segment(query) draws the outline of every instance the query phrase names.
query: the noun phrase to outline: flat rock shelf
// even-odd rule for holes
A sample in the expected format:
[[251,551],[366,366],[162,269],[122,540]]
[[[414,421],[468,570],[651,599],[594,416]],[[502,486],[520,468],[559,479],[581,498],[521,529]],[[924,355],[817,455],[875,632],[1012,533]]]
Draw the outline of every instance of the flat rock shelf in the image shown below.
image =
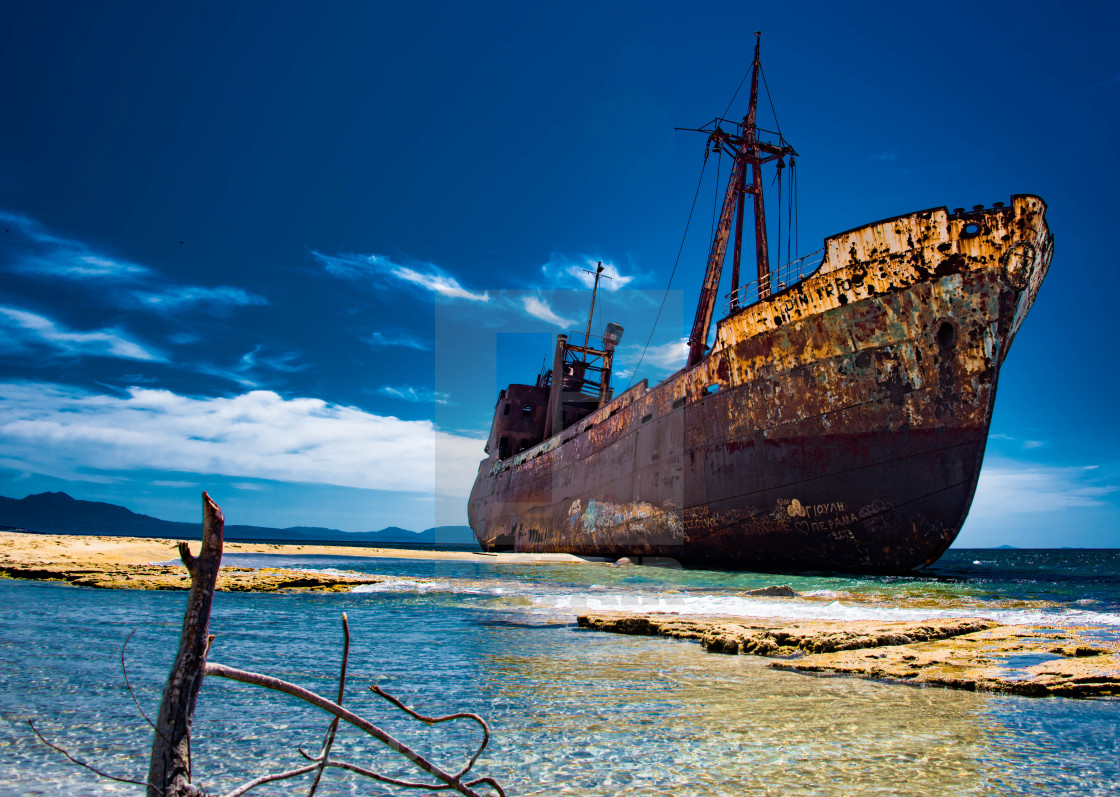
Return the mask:
[[792,622],[778,618],[597,613],[580,615],[576,620],[581,628],[624,634],[661,636],[698,642],[709,652],[773,657],[770,668],[816,674],[849,675],[921,685],[1037,696],[1091,697],[1120,695],[1120,641],[1103,637],[1101,628],[1004,625],[982,618],[939,618],[915,622],[819,620]]

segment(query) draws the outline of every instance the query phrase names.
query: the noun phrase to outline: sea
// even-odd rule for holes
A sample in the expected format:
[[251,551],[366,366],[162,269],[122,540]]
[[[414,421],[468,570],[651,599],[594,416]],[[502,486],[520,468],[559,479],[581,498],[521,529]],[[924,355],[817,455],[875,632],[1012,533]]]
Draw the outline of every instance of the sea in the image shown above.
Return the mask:
[[[576,627],[575,616],[586,610],[647,611],[812,618],[883,619],[977,616],[1054,628],[1088,624],[1105,640],[1120,635],[1120,550],[952,550],[928,570],[900,576],[781,575],[598,564],[502,564],[482,554],[465,561],[320,556],[226,555],[227,564],[377,572],[390,578],[346,593],[266,594],[218,593],[213,606],[211,661],[273,675],[333,699],[337,697],[345,612],[351,636],[344,704],[451,771],[472,757],[483,737],[477,723],[462,719],[430,726],[407,716],[369,690],[375,684],[425,716],[470,712],[487,720],[491,739],[471,772],[496,779],[509,795],[919,795],[1120,794],[1120,701],[1110,698],[1031,698],[769,670],[765,658],[707,653],[693,642],[592,632]],[[153,733],[140,712],[154,718],[180,632],[186,593],[88,589],[47,582],[1,580],[0,593],[0,795],[141,795],[143,787],[103,779],[37,740],[29,724],[70,755],[116,777],[143,781]],[[329,721],[324,713],[287,696],[210,676],[200,692],[192,738],[193,782],[217,795],[263,775],[298,767],[319,750]],[[334,758],[398,778],[417,780],[421,773],[384,746],[344,724],[333,749]],[[316,795],[428,794],[429,790],[402,790],[333,768],[324,775]],[[249,794],[307,794],[309,780],[305,777],[261,786]],[[741,593],[773,584],[790,584],[800,598],[765,598]]]

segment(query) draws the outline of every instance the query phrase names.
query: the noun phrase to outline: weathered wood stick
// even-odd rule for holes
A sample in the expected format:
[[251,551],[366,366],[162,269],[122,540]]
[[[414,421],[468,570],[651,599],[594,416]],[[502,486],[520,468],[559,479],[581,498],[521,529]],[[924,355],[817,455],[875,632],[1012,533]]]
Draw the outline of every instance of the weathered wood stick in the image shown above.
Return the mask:
[[[278,691],[305,701],[335,716],[374,737],[446,785],[431,784],[406,784],[412,787],[436,790],[452,789],[470,797],[485,797],[463,782],[460,775],[453,775],[434,764],[409,747],[367,720],[315,693],[283,680],[253,672],[240,670],[216,663],[206,663],[206,674]],[[377,779],[404,785],[399,781],[392,780],[376,774],[369,774]],[[327,766],[340,766],[339,762],[328,762]],[[348,765],[343,768],[358,771],[352,766]]]
[[186,542],[178,542],[180,556],[191,577],[191,586],[186,607],[178,652],[163,692],[156,722],[148,776],[147,797],[188,797],[203,793],[190,783],[190,733],[198,695],[205,675],[205,661],[209,643],[208,627],[223,547],[224,516],[217,504],[203,492],[203,538],[199,557],[193,557]]

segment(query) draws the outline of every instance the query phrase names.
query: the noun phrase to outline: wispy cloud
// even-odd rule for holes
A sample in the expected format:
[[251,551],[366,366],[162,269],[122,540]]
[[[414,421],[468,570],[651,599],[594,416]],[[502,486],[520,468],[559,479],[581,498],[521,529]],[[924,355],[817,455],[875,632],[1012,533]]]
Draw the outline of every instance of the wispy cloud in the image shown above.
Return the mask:
[[1120,490],[1118,485],[1102,483],[1096,478],[1096,466],[1067,467],[1047,466],[1007,460],[984,465],[981,472],[970,516],[998,516],[1060,512],[1071,508],[1101,506],[1108,503],[1107,498]]
[[359,488],[463,496],[468,493],[482,455],[484,440],[443,432],[428,421],[405,421],[311,398],[285,399],[270,391],[255,391],[227,398],[181,396],[168,391],[134,388],[121,396],[98,394],[56,384],[17,382],[0,384],[0,461],[19,464],[19,469],[66,479],[109,481],[135,471],[167,472],[346,486]]
[[880,152],[873,157],[874,160],[883,161],[895,161],[899,158],[897,151]]
[[262,354],[262,346],[257,346],[240,358],[237,369],[243,372],[262,367],[274,371],[286,373],[296,373],[304,370],[309,367],[307,363],[299,364],[293,362],[300,356],[295,352],[286,352],[279,354]]
[[408,267],[398,267],[391,273],[402,280],[412,283],[443,297],[455,299],[484,302],[490,301],[488,293],[480,293],[472,292],[462,287],[455,279],[445,275],[436,273],[424,273]]
[[269,303],[267,299],[240,288],[225,286],[211,288],[195,286],[177,286],[156,292],[148,291],[132,291],[131,295],[139,307],[160,311],[177,311],[191,307],[200,306],[205,309],[222,310],[228,308],[242,306],[263,306]]
[[444,405],[449,403],[449,394],[424,387],[403,385],[399,386],[382,386],[376,392],[381,395],[414,403],[432,403]]
[[361,340],[374,348],[389,347],[409,348],[424,351],[431,350],[432,346],[427,342],[403,333],[388,335],[376,331]]
[[602,261],[604,270],[600,282],[600,289],[610,292],[619,291],[634,281],[635,277],[622,275],[616,265],[601,258],[586,256],[572,257],[554,252],[548,262],[541,266],[541,273],[552,287],[571,287],[574,283],[589,289],[593,287],[598,263]]
[[18,233],[16,237],[5,241],[3,267],[9,271],[31,277],[95,282],[116,287],[115,292],[102,291],[100,295],[114,298],[118,304],[163,314],[196,308],[214,312],[223,312],[232,307],[269,304],[266,299],[241,288],[228,286],[208,287],[177,284],[163,277],[151,268],[99,252],[86,243],[52,234],[38,222],[26,216],[0,210],[0,221]]
[[12,272],[30,275],[84,279],[94,278],[104,280],[133,280],[150,275],[150,270],[143,266],[107,256],[94,251],[85,243],[52,234],[36,221],[26,216],[0,210],[0,221],[9,229],[14,229],[22,238],[22,246],[17,246],[18,252],[8,258],[7,266]]
[[357,281],[372,280],[383,282],[402,282],[445,299],[487,303],[490,299],[489,293],[472,291],[466,288],[444,270],[432,264],[401,265],[384,256],[375,254],[366,255],[354,254],[328,255],[312,250],[311,255],[331,274],[338,277]]
[[649,347],[643,354],[641,347],[635,344],[625,347],[619,358],[626,376],[630,376],[638,369],[649,369],[659,375],[675,372],[684,366],[687,358],[688,350],[687,338],[680,338],[679,340]]
[[[989,440],[993,440],[1006,441],[1010,443],[1014,443],[1024,451],[1043,448],[1049,444],[1047,440],[1028,439],[1016,437],[1005,433],[993,433],[989,435]],[[1011,447],[1005,446],[1002,448],[1006,451]]]
[[575,325],[576,321],[559,316],[544,300],[534,296],[526,296],[522,298],[522,307],[528,315],[562,328],[569,328]]
[[0,350],[6,348],[9,353],[25,352],[29,350],[45,348],[55,354],[69,357],[94,356],[161,362],[165,361],[164,356],[129,339],[120,331],[113,328],[90,331],[73,331],[44,316],[21,309],[0,306],[0,327],[5,333],[0,339]]

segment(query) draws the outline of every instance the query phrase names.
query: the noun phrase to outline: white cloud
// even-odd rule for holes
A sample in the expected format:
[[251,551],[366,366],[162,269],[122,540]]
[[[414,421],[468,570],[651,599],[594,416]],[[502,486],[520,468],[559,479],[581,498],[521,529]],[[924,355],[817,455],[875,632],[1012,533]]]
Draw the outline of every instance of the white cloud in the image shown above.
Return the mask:
[[134,291],[131,294],[136,303],[143,308],[159,311],[176,311],[192,306],[202,306],[207,309],[218,309],[237,306],[263,306],[269,303],[267,299],[240,288],[225,286],[211,288],[195,286],[174,286],[158,292]]
[[300,356],[295,352],[288,352],[275,355],[261,356],[261,346],[257,346],[240,358],[238,365],[238,370],[243,372],[260,367],[283,373],[297,373],[308,368],[309,364],[292,364]]
[[686,337],[678,340],[650,347],[643,354],[641,347],[634,345],[626,347],[624,356],[620,357],[626,371],[630,373],[649,368],[658,373],[665,374],[675,372],[684,366],[688,356],[688,343]]
[[149,361],[164,361],[165,357],[126,338],[116,328],[82,332],[68,330],[49,318],[21,309],[0,306],[0,330],[5,331],[5,339],[0,339],[0,348],[7,346],[9,351],[21,351],[38,346],[44,346],[60,354],[68,356],[100,356]]
[[437,294],[448,298],[463,299],[482,302],[489,302],[489,293],[474,293],[463,288],[455,279],[445,275],[430,273],[423,273],[409,267],[401,266],[392,271],[393,275],[400,279],[417,285]]
[[23,249],[17,257],[9,259],[8,268],[18,273],[56,277],[117,279],[132,280],[148,275],[150,271],[146,267],[93,252],[89,246],[81,242],[56,236],[48,232],[37,222],[29,217],[0,210],[0,221],[9,228],[14,228],[24,237]]
[[[119,289],[116,294],[100,294],[114,297],[123,305],[137,307],[155,312],[171,312],[194,307],[221,311],[234,306],[263,305],[268,303],[266,299],[240,288],[227,286],[209,287],[173,284],[150,268],[99,253],[86,243],[57,236],[48,232],[36,221],[24,216],[0,210],[0,221],[16,229],[20,235],[11,246],[3,267],[13,272],[39,277],[97,281],[101,284],[112,283]],[[133,286],[133,290],[125,290],[122,286]]]
[[600,283],[600,290],[615,292],[621,290],[633,281],[635,277],[622,275],[614,264],[596,257],[584,256],[573,258],[553,252],[548,262],[541,266],[541,271],[551,284],[560,286],[571,285],[573,280],[588,289],[594,288],[595,274],[599,263],[603,262],[604,269]]
[[420,288],[443,298],[482,302],[491,301],[488,292],[477,293],[466,289],[455,279],[434,265],[428,264],[423,267],[401,265],[382,255],[358,255],[354,254],[326,255],[313,250],[311,254],[331,274],[341,278],[354,280],[373,279],[389,277]]
[[406,385],[401,386],[383,386],[377,390],[378,394],[401,400],[417,403],[434,403],[444,405],[449,403],[449,393],[434,391],[425,387],[418,387]]
[[551,324],[563,328],[571,328],[577,323],[573,320],[564,318],[558,315],[546,302],[535,296],[526,296],[522,298],[523,308],[527,314]]
[[23,470],[67,479],[106,481],[136,470],[198,474],[203,484],[207,475],[456,496],[467,496],[483,452],[484,440],[443,432],[428,421],[407,421],[308,398],[285,399],[270,391],[255,391],[229,398],[189,397],[162,390],[132,388],[126,396],[95,394],[65,385],[0,382],[0,461]]
[[373,347],[393,347],[410,348],[423,351],[431,350],[432,346],[427,342],[405,334],[386,335],[376,331],[361,340]]
[[1105,498],[1120,489],[1115,485],[1092,483],[1089,479],[1096,467],[1068,467],[1046,466],[1008,461],[983,465],[969,518],[980,516],[1004,516],[1014,514],[1031,515],[1041,513],[1058,512],[1078,507],[1093,507],[1106,505]]

